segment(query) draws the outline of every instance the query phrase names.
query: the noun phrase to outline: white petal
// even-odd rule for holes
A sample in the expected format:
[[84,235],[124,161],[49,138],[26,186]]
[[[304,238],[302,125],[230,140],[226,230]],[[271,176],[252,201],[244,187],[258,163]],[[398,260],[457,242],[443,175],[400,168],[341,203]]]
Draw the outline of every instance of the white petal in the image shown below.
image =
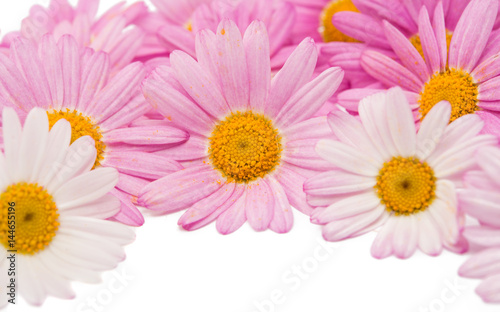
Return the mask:
[[449,122],[451,111],[451,105],[447,102],[443,101],[436,104],[426,116],[420,126],[417,136],[417,150],[416,155],[421,160],[425,160],[433,151],[439,143]]
[[13,108],[4,108],[2,118],[3,135],[6,166],[8,170],[9,175],[12,181],[20,181],[19,174],[20,174],[19,169],[19,150],[21,141],[22,133],[22,127],[18,117]]
[[59,188],[53,195],[55,202],[60,209],[64,209],[70,207],[82,205],[89,203],[103,196],[115,187],[118,181],[119,177],[118,171],[113,168],[99,168],[83,174],[72,179]]
[[46,111],[42,109],[36,108],[29,112],[25,122],[22,134],[22,138],[20,144],[19,153],[20,169],[19,178],[24,181],[29,182],[36,182],[34,179],[40,169],[43,160],[47,142],[49,127],[48,117]]
[[327,140],[320,140],[317,145],[316,148],[317,153],[324,159],[338,167],[350,172],[373,177],[377,175],[382,164],[377,159],[372,157],[372,155],[368,155],[348,145],[337,141]]

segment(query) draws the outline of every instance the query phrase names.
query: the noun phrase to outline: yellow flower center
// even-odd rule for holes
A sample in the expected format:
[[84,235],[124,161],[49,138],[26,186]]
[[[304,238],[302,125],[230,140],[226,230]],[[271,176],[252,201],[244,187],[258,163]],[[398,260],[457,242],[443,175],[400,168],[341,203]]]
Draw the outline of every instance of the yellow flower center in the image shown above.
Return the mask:
[[96,160],[92,169],[93,169],[99,166],[104,157],[104,153],[106,146],[102,140],[103,136],[99,127],[90,117],[84,115],[76,110],[67,109],[65,111],[61,110],[59,111],[51,111],[47,112],[49,119],[49,123],[50,129],[59,119],[65,119],[71,124],[72,132],[71,143],[83,136],[89,136],[93,138],[95,142],[95,147],[97,151],[97,155]]
[[425,163],[420,162],[417,158],[413,157],[404,158],[402,157],[395,157],[384,164],[377,177],[377,183],[374,187],[381,201],[381,203],[385,205],[387,210],[393,212],[397,215],[407,215],[423,211],[431,204],[435,197],[436,181],[433,170]]
[[479,109],[477,105],[478,101],[477,99],[478,91],[477,84],[475,84],[472,77],[467,73],[459,69],[451,68],[433,75],[429,81],[424,85],[423,89],[420,93],[419,103],[420,107],[419,110],[423,119],[435,104],[444,100],[448,101],[451,105],[452,109],[450,122],[464,115],[473,113]]
[[42,187],[36,184],[26,183],[19,183],[9,186],[0,196],[0,241],[7,250],[17,250],[18,253],[25,254],[33,254],[42,250],[51,242],[57,231],[59,226],[58,218],[59,216],[57,207],[51,195]]
[[209,157],[213,166],[218,170],[230,181],[234,181],[238,183],[247,183],[260,177],[263,177],[270,172],[279,164],[282,149],[281,138],[277,130],[269,119],[262,115],[248,111],[243,113],[233,113],[218,123],[211,134],[209,140],[210,144],[209,149]]
[[[417,50],[424,60],[425,60],[425,57],[423,51],[421,40],[419,35],[417,34],[416,34],[409,38],[409,40],[411,43]],[[446,30],[447,52],[449,49],[453,33],[450,31]]]
[[335,27],[332,22],[332,19],[335,13],[344,11],[359,12],[359,11],[352,2],[351,0],[333,0],[326,5],[322,12],[320,16],[320,26],[319,31],[325,43],[326,42],[338,41],[345,42],[358,42],[357,40],[348,36],[344,34]]

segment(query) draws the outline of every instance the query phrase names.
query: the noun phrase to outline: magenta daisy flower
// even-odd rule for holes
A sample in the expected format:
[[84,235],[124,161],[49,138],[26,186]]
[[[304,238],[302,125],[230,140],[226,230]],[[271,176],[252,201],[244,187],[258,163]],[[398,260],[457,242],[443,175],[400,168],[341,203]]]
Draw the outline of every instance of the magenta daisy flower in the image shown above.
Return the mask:
[[[198,31],[204,29],[209,29],[215,32],[220,21],[227,19],[235,21],[241,32],[245,31],[252,21],[257,20],[264,22],[268,31],[272,69],[279,69],[296,46],[291,44],[292,38],[292,30],[295,19],[295,11],[293,5],[281,0],[251,0],[235,2],[228,0],[218,0],[199,4],[197,8],[191,14],[188,21],[184,20],[182,25],[177,24],[181,21],[179,19],[173,26],[170,18],[159,25],[155,19],[143,18],[145,28],[150,29],[160,40],[159,44],[169,51],[179,49],[195,57],[195,36]],[[168,3],[170,1],[155,1],[159,4]],[[164,12],[159,5],[159,11]],[[151,51],[156,52],[157,48]],[[147,45],[146,49],[151,48]]]
[[[400,86],[406,91],[407,97],[415,111],[415,115],[418,120],[423,120],[434,105],[440,101],[446,100],[453,106],[450,122],[466,114],[476,113],[486,122],[485,132],[500,134],[500,122],[498,118],[500,95],[498,84],[499,77],[498,66],[498,41],[492,31],[493,24],[497,13],[498,0],[473,0],[466,8],[459,20],[450,43],[449,52],[447,48],[446,32],[441,6],[437,8],[432,24],[424,6],[420,13],[419,26],[425,60],[407,38],[391,24],[384,22],[386,36],[400,62],[375,51],[365,51],[361,58],[361,64],[368,73],[387,86]],[[356,111],[357,100],[379,90],[367,88],[346,91],[338,96],[339,104],[350,110]]]
[[338,168],[320,174],[306,181],[304,187],[311,205],[318,206],[311,215],[311,222],[323,225],[323,237],[329,241],[338,241],[362,235],[372,230],[381,228],[370,250],[375,258],[384,258],[393,254],[400,258],[409,258],[418,248],[428,255],[439,255],[443,247],[463,251],[466,247],[459,234],[463,217],[457,209],[455,189],[463,172],[475,164],[471,157],[479,147],[498,143],[496,137],[489,135],[478,135],[483,126],[482,120],[476,115],[463,116],[450,124],[451,106],[443,100],[432,108],[417,133],[408,101],[400,88],[393,88],[386,93],[373,95],[362,100],[359,106],[360,121],[355,117],[343,112],[334,112],[327,117],[337,141],[319,140],[316,149],[319,155]]
[[21,26],[20,35],[36,43],[40,42],[43,35],[51,32],[57,41],[63,34],[70,34],[75,38],[80,47],[89,47],[97,51],[108,52],[112,68],[112,71],[119,70],[129,64],[136,55],[141,46],[144,36],[143,31],[132,25],[138,18],[147,13],[147,8],[143,2],[139,2],[127,7],[123,1],[107,11],[100,17],[96,17],[99,0],[79,0],[76,7],[71,6],[67,0],[53,0],[47,9],[37,4],[30,9],[30,15],[24,19]]
[[219,24],[216,34],[209,30],[200,31],[196,38],[196,61],[184,52],[176,51],[171,54],[171,67],[158,67],[143,84],[143,91],[147,100],[167,118],[190,133],[189,141],[171,149],[159,152],[181,162],[186,168],[149,184],[141,192],[138,203],[147,208],[168,213],[187,209],[178,222],[185,230],[197,229],[215,220],[218,231],[225,234],[235,231],[247,221],[257,231],[268,229],[281,233],[288,232],[293,224],[291,205],[307,215],[313,210],[306,202],[302,187],[303,181],[316,170],[332,167],[314,153],[315,142],[329,134],[326,117],[311,118],[337,88],[343,76],[341,69],[330,68],[311,80],[317,58],[317,50],[312,39],[305,39],[291,55],[281,70],[271,79],[268,36],[263,22],[254,21],[242,36],[237,25],[233,21],[225,20]]
[[493,147],[488,147],[480,150],[476,156],[480,170],[471,171],[466,174],[464,180],[465,188],[458,193],[458,197],[460,206],[467,214],[479,220],[481,226],[472,226],[465,229],[464,235],[471,242],[484,248],[484,250],[474,255],[462,265],[459,270],[459,274],[465,277],[483,279],[476,291],[484,301],[489,302],[500,303],[500,213],[500,149]]
[[142,127],[126,128],[130,123],[152,109],[140,92],[139,86],[145,75],[144,66],[140,63],[133,63],[116,73],[111,79],[109,56],[104,52],[96,52],[88,48],[82,51],[78,46],[74,38],[69,35],[63,35],[57,44],[51,34],[42,37],[38,46],[26,39],[19,37],[11,44],[10,58],[0,54],[0,98],[3,105],[15,108],[22,117],[33,107],[41,107],[47,111],[51,128],[60,119],[67,119],[72,127],[72,142],[84,136],[90,136],[95,142],[97,153],[96,158],[90,163],[83,164],[84,168],[111,167],[118,169],[120,176],[119,183],[112,193],[122,201],[122,209],[114,218],[121,222],[132,225],[141,225],[145,220],[131,201],[142,186],[155,179],[182,168],[177,162],[145,152],[149,150],[157,150],[173,144],[185,141],[189,137],[186,132],[169,126],[159,127]]

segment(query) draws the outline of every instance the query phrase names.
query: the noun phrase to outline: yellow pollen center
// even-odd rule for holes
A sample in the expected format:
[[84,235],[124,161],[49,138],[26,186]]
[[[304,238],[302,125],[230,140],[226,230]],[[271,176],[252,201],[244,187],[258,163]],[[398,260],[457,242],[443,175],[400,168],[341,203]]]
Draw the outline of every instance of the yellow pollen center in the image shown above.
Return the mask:
[[473,113],[479,109],[477,105],[478,88],[469,74],[459,69],[451,68],[433,75],[429,81],[424,85],[423,89],[420,93],[419,101],[421,118],[423,120],[432,107],[439,102],[444,100],[449,102],[452,108],[450,122],[464,115]]
[[209,157],[213,166],[218,170],[230,181],[234,181],[238,183],[247,183],[265,175],[272,171],[279,164],[282,149],[281,138],[277,130],[269,119],[262,115],[248,111],[243,113],[239,112],[233,113],[218,123],[212,132],[209,140],[210,144],[209,149]]
[[420,162],[417,158],[413,157],[404,158],[402,157],[394,157],[393,159],[385,163],[379,173],[375,187],[377,194],[388,211],[395,212],[396,215],[407,215],[423,211],[431,204],[435,197],[436,181],[433,170],[425,163]]
[[57,207],[51,195],[42,187],[36,184],[24,183],[10,185],[0,196],[0,241],[7,250],[17,250],[18,253],[25,254],[33,254],[42,250],[51,242],[57,231],[59,226],[58,218],[59,216]]
[[334,14],[340,12],[344,11],[359,12],[359,11],[352,2],[351,0],[333,0],[327,4],[321,13],[320,18],[320,26],[319,31],[322,36],[324,42],[340,41],[343,42],[358,42],[357,40],[346,35],[340,31],[333,25],[332,20]]
[[99,127],[91,118],[82,114],[82,113],[75,110],[66,109],[64,112],[63,110],[57,111],[48,111],[49,123],[50,129],[59,119],[65,119],[71,124],[72,132],[71,143],[75,142],[78,139],[83,136],[89,136],[93,138],[95,142],[95,147],[97,151],[97,155],[96,160],[92,169],[93,169],[99,166],[104,157],[104,153],[106,146],[102,140],[103,136]]
[[[420,37],[418,34],[415,35],[409,38],[409,40],[411,43],[416,49],[425,61],[425,57],[424,54]],[[447,30],[446,32],[447,50],[448,52],[449,50],[453,32]]]

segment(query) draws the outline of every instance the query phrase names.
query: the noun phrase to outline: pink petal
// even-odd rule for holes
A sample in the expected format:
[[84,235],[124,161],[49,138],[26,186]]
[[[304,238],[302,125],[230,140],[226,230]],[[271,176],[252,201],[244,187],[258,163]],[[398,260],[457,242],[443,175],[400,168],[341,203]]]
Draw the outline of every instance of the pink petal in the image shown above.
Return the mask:
[[144,127],[122,128],[113,130],[105,133],[105,142],[114,143],[120,142],[130,144],[165,144],[180,143],[186,141],[189,137],[188,133],[178,128],[166,126],[156,127],[148,127]]
[[86,111],[90,115],[98,122],[106,119],[125,106],[128,100],[131,98],[139,84],[143,79],[146,73],[142,63],[136,62],[127,66],[113,77],[110,81],[89,104]]
[[419,34],[423,51],[428,68],[428,73],[433,74],[441,70],[440,53],[440,49],[437,42],[429,17],[429,15],[424,5],[420,11],[419,20]]
[[391,135],[395,146],[401,156],[405,157],[414,156],[416,149],[416,131],[412,112],[404,94],[400,88],[392,88],[387,93],[387,120]]
[[450,44],[449,59],[449,64],[450,68],[459,68],[467,72],[471,72],[479,59],[486,45],[492,29],[498,9],[498,1],[494,0],[472,0],[464,11],[456,27]]
[[116,189],[115,189],[110,192],[111,194],[120,200],[121,206],[120,211],[113,216],[113,219],[124,224],[132,226],[140,226],[144,224],[144,219],[142,215],[137,208],[131,201],[131,196]]
[[394,51],[398,56],[402,64],[414,74],[422,83],[428,80],[429,74],[425,62],[422,57],[416,49],[404,35],[396,28],[386,21],[384,21],[384,29],[386,36]]
[[271,117],[275,117],[283,106],[294,93],[309,81],[316,65],[317,57],[317,50],[313,40],[308,37],[301,42],[290,56],[282,68],[274,77],[271,82],[271,87],[269,96],[265,107],[266,109],[266,114]]
[[[209,224],[215,220],[223,213],[231,207],[232,207],[237,200],[244,195],[245,191],[245,186],[240,184],[234,184],[234,191],[231,195],[223,204],[219,206],[211,213],[202,219],[196,222],[184,224],[181,224],[184,229],[190,231],[196,230],[201,228]],[[203,200],[204,203],[207,200]],[[190,212],[188,210],[186,213]],[[207,203],[207,205],[211,205]],[[223,189],[224,187],[220,188]]]
[[173,52],[170,57],[172,66],[176,73],[176,78],[190,96],[209,114],[217,118],[221,119],[229,113],[229,107],[221,92],[222,92],[218,83],[211,75],[186,53],[180,52]]
[[433,256],[437,256],[442,252],[443,248],[442,238],[439,229],[439,227],[428,212],[425,211],[418,214],[417,217],[419,218],[418,223],[418,245],[420,250],[426,254]]
[[407,69],[392,59],[380,53],[373,51],[365,51],[361,58],[361,63],[366,72],[375,78],[388,85],[389,86],[400,86],[407,90],[419,93],[423,85],[419,78]]
[[294,94],[290,98],[280,110],[276,118],[276,123],[281,127],[286,127],[293,123],[302,121],[312,117],[321,106],[325,103],[327,99],[331,97],[338,87],[343,78],[343,71],[339,68],[329,68],[323,72],[317,77],[302,87]]
[[[269,91],[271,79],[271,68],[269,54],[269,39],[267,35],[266,26],[261,22],[255,21],[246,29],[243,39],[246,55],[246,60],[248,68],[249,82],[250,83],[249,92],[250,108],[259,112],[263,112]],[[287,4],[287,8],[292,5]]]
[[80,56],[80,51],[74,38],[68,35],[64,35],[59,39],[58,44],[61,54],[63,76],[64,88],[64,102],[62,106],[67,108],[74,109],[79,101],[80,81],[81,77]]
[[249,79],[246,61],[246,55],[242,41],[242,37],[238,28],[234,22],[229,20],[223,20],[218,27],[216,37],[216,42],[219,53],[216,55],[219,71],[222,90],[227,102],[233,112],[247,108],[249,100]]
[[500,303],[500,274],[495,274],[497,275],[489,276],[483,280],[479,286],[477,287],[476,292],[485,302],[490,303]]
[[88,60],[82,64],[82,70],[80,90],[80,96],[77,108],[82,111],[86,111],[89,104],[99,92],[107,82],[109,75],[109,58],[107,53],[101,52],[95,52]]
[[488,276],[493,275],[500,274],[500,248],[491,248],[480,252],[474,255],[465,262],[459,269],[459,274],[462,276],[472,278],[484,278]]
[[115,168],[121,172],[127,174],[142,178],[154,180],[155,179],[159,179],[169,174],[184,169],[179,163],[174,160],[148,153],[138,151],[136,152],[127,152],[111,151],[106,154],[104,161],[102,162],[102,166]]
[[442,3],[438,3],[435,8],[433,19],[433,28],[437,45],[439,55],[440,63],[440,69],[445,69],[447,65],[448,55],[448,48],[446,34],[446,30],[444,12]]
[[63,102],[64,96],[64,86],[61,61],[59,50],[55,41],[51,35],[44,35],[39,45],[39,57],[43,62],[42,66],[43,66],[50,90],[51,101],[49,105],[59,110]]
[[212,194],[220,188],[223,184],[221,180],[220,174],[209,165],[204,165],[184,169],[171,174],[163,178],[151,183],[141,190],[137,204],[153,210],[160,210],[166,212],[175,212],[189,207],[198,201]]
[[147,101],[164,116],[169,119],[177,125],[184,129],[189,125],[189,130],[196,133],[207,134],[212,130],[213,122],[209,116],[197,105],[185,95],[183,89],[181,91],[173,85],[172,76],[172,71],[169,67],[159,66],[143,83],[142,90]]
[[246,219],[245,212],[246,200],[247,194],[246,196],[246,191],[226,210],[218,217],[216,223],[216,227],[219,233],[226,235],[232,233],[241,227],[245,223]]
[[313,208],[308,204],[306,200],[306,196],[303,190],[303,185],[305,178],[294,170],[293,166],[282,164],[278,170],[275,176],[274,176],[282,186],[287,196],[289,203],[294,207],[303,213],[308,215],[312,212]]
[[193,225],[202,220],[206,218],[212,214],[217,210],[219,215],[226,210],[220,209],[224,207],[227,209],[231,206],[225,204],[233,195],[236,191],[236,183],[226,183],[226,184],[209,196],[197,202],[190,207],[181,217],[178,222],[184,229],[191,230]]
[[256,231],[262,231],[267,229],[273,217],[274,209],[274,198],[271,187],[268,184],[265,179],[260,179],[257,181],[248,185],[246,190],[245,211],[246,217],[251,227]]
[[280,233],[285,233],[289,232],[293,224],[293,220],[292,207],[291,207],[286,194],[283,188],[277,180],[272,176],[267,177],[268,184],[270,188],[274,198],[274,208],[273,217],[268,227],[275,232]]
[[471,227],[467,227],[464,232],[464,235],[469,241],[484,247],[500,247],[500,229],[484,226],[473,226]]

